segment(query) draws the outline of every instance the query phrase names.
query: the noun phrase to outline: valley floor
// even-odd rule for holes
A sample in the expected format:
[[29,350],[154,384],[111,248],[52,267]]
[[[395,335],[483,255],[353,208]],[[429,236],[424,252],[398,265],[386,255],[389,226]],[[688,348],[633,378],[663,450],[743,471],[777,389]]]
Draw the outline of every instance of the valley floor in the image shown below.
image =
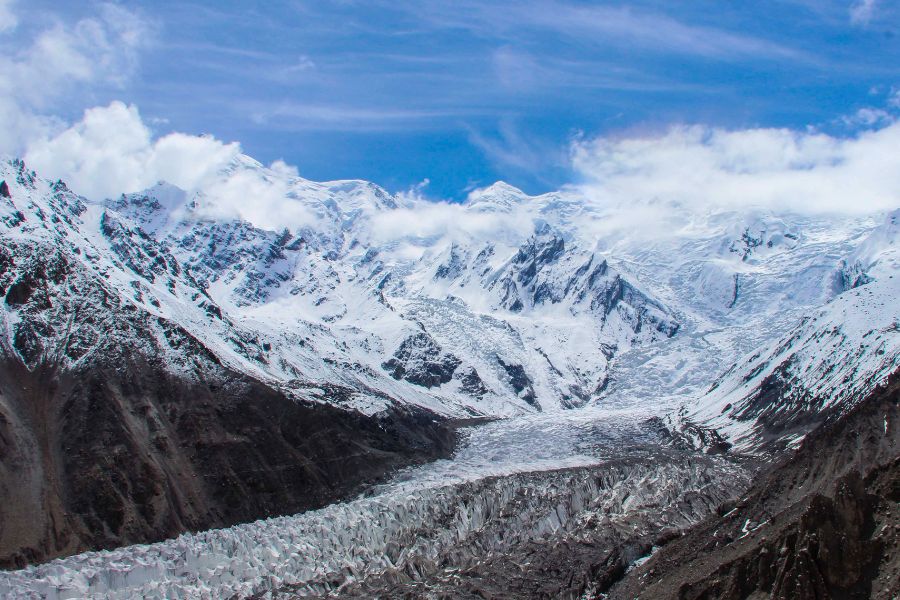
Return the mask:
[[387,483],[350,502],[334,504],[320,510],[196,534],[156,544],[126,547],[106,552],[91,552],[0,575],[0,592],[7,595],[58,598],[93,596],[116,598],[245,597],[253,595],[272,597],[417,597],[426,594],[460,597],[578,597],[598,580],[618,578],[632,561],[647,553],[654,544],[704,517],[748,483],[747,471],[735,461],[667,446],[650,414],[637,408],[594,408],[526,416],[471,427],[454,457],[403,471]]

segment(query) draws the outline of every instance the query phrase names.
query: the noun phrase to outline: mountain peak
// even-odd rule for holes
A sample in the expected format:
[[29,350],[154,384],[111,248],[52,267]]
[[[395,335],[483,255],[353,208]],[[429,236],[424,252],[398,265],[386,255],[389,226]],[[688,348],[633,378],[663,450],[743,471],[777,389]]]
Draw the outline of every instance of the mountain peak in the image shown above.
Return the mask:
[[466,205],[472,207],[476,207],[482,210],[508,212],[515,206],[530,198],[525,192],[503,181],[498,181],[487,187],[474,190],[469,194],[466,201]]

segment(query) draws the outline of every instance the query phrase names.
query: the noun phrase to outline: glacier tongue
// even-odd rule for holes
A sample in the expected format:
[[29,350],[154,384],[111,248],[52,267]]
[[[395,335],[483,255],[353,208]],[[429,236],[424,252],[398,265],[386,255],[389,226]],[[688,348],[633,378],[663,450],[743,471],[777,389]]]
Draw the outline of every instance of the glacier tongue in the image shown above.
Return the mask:
[[[270,519],[226,529],[186,535],[164,542],[82,554],[0,575],[0,593],[22,597],[187,598],[245,596],[273,590],[286,594],[320,594],[426,581],[440,586],[455,568],[472,567],[499,556],[512,556],[535,541],[587,539],[615,548],[670,527],[681,528],[699,519],[745,484],[744,471],[724,459],[685,453],[663,446],[642,411],[586,409],[560,415],[535,415],[490,423],[470,429],[456,457],[406,471],[361,498],[299,515]],[[587,582],[587,571],[576,575]]]

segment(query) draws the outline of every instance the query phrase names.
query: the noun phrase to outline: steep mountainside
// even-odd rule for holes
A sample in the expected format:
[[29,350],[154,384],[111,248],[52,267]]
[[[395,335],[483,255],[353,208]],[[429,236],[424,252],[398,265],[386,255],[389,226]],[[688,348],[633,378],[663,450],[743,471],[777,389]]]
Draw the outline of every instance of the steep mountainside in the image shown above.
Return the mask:
[[860,246],[853,258],[854,269],[844,269],[845,281],[855,285],[826,306],[805,318],[780,340],[762,346],[731,366],[698,401],[684,407],[681,418],[689,432],[693,425],[715,429],[742,451],[773,450],[795,442],[822,420],[827,408],[836,407],[846,411],[870,392],[900,366],[900,268],[900,213],[894,212]]
[[778,600],[794,598],[894,599],[900,586],[900,448],[900,371],[848,411],[837,405],[825,411],[825,423],[806,437],[797,451],[756,482],[747,495],[735,503],[726,504],[712,517],[661,549],[635,569],[606,597],[613,599],[773,598]]
[[6,361],[0,367],[0,486],[5,501],[0,509],[0,566],[15,567],[89,549],[106,548],[173,537],[184,531],[221,527],[265,517],[317,508],[345,497],[399,467],[448,455],[455,443],[452,429],[420,410],[398,408],[372,418],[319,404],[301,403],[268,386],[223,367],[209,365],[200,379],[176,375],[138,353],[125,352],[113,363],[61,371],[44,362],[31,372],[18,363]]
[[417,407],[391,404],[375,418],[333,407],[355,392],[336,383],[317,390],[316,403],[265,383],[267,342],[233,324],[178,260],[140,230],[132,229],[112,214],[90,206],[63,186],[41,181],[16,162],[2,199],[3,242],[0,246],[0,326],[0,486],[5,500],[0,511],[0,565],[13,566],[87,549],[166,538],[188,529],[207,528],[316,507],[341,497],[397,467],[447,454],[453,447],[453,432],[430,413]]

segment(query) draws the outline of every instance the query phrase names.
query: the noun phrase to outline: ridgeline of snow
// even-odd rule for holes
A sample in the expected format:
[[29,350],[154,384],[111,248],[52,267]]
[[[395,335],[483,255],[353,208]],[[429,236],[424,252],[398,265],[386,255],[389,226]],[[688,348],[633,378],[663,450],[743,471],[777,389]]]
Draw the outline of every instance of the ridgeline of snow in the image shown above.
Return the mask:
[[[226,169],[231,180],[263,181],[287,199],[283,228],[275,215],[258,216],[252,184],[239,203],[214,186],[191,195],[165,183],[95,205],[38,178],[20,162],[3,162],[0,175],[10,185],[11,197],[4,199],[4,237],[27,253],[37,245],[56,253],[139,312],[177,324],[226,364],[306,398],[372,413],[395,401],[420,405],[446,415],[507,415],[652,395],[668,405],[696,395],[730,359],[774,337],[810,310],[822,305],[857,279],[859,241],[874,225],[872,220],[773,214],[769,211],[675,213],[662,232],[658,222],[610,230],[625,209],[600,205],[573,188],[532,198],[502,182],[476,192],[459,206],[394,195],[363,181],[311,182],[240,156]],[[45,350],[27,324],[8,303],[4,313],[8,345],[31,363]],[[163,336],[147,331],[143,337],[190,373],[190,362]],[[52,343],[64,347],[71,332],[53,331]],[[72,293],[50,283],[47,290],[63,299]],[[154,272],[163,260],[171,268],[164,278]],[[59,205],[64,195],[78,210]],[[58,211],[70,216],[49,224]],[[344,389],[340,395],[328,391],[334,384]],[[32,333],[31,350],[21,344]]]

